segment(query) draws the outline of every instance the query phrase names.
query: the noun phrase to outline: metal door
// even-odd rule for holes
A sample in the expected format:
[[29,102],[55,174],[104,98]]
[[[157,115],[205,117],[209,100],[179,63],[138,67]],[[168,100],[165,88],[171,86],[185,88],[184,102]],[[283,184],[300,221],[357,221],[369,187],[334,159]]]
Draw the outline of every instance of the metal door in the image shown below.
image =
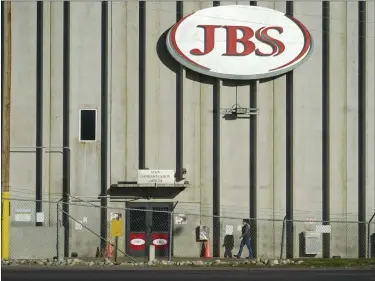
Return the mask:
[[169,230],[170,220],[168,212],[171,210],[172,206],[170,203],[127,203],[126,220],[126,251],[129,255],[137,257],[142,256],[147,256],[150,244],[155,246],[155,255],[158,257],[164,257],[168,255],[169,239]]

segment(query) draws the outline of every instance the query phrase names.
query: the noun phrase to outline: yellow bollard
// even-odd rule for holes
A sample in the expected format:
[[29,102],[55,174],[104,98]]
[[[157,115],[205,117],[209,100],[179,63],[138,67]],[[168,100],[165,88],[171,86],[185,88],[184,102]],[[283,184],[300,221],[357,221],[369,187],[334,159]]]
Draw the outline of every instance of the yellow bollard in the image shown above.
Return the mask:
[[11,52],[12,48],[11,39],[11,1],[4,1],[4,17],[5,21],[4,36],[4,81],[2,86],[3,94],[4,92],[3,107],[4,113],[2,117],[4,121],[4,126],[3,131],[4,135],[3,139],[2,160],[3,165],[2,174],[2,216],[1,220],[2,226],[2,249],[1,254],[3,260],[9,260],[10,252],[10,248],[9,243],[10,239],[9,235],[10,217],[9,183],[10,155],[10,120],[11,98]]
[[10,209],[9,192],[3,192],[2,216],[2,260],[9,260],[9,246],[10,242],[9,235],[9,227]]

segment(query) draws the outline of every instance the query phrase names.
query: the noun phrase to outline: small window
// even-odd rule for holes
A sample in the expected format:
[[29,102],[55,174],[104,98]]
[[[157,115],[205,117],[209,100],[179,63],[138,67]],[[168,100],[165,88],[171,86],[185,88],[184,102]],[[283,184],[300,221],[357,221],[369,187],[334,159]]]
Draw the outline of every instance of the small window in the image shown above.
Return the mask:
[[95,109],[81,109],[80,112],[80,141],[96,141],[96,128],[97,110]]

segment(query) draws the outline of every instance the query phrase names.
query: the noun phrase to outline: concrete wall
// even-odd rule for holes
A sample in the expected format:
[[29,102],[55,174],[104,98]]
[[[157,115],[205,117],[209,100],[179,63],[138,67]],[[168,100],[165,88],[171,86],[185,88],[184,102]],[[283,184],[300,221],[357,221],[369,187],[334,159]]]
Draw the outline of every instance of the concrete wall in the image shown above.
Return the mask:
[[[330,83],[331,137],[331,218],[339,220],[357,220],[358,144],[358,130],[357,73],[358,57],[357,46],[358,34],[357,3],[331,2],[331,79]],[[322,213],[322,76],[322,4],[318,2],[311,3],[297,2],[294,6],[295,15],[308,27],[314,39],[314,51],[311,58],[294,71],[294,215],[296,219],[321,219]],[[109,185],[121,180],[136,181],[138,165],[138,49],[138,2],[109,2],[109,165]],[[79,109],[97,109],[97,138],[100,139],[101,82],[101,3],[71,2],[71,110],[71,195],[88,199],[96,197],[100,194],[100,141],[85,143],[79,142]],[[36,54],[36,3],[16,3],[12,4],[12,96],[11,143],[13,151],[11,155],[11,197],[35,198],[35,154],[27,151],[35,148],[36,90],[36,57],[32,54]],[[160,36],[176,21],[176,7],[170,2],[146,2],[146,166],[151,169],[175,169],[176,165],[176,75],[173,71],[173,64],[160,43]],[[199,75],[184,70],[183,92],[184,114],[184,163],[191,186],[173,200],[180,202],[175,211],[206,215],[212,215],[213,171],[212,138],[213,110],[213,86],[206,80],[199,81]],[[258,129],[257,140],[258,218],[282,220],[285,214],[286,110],[285,94],[286,81],[284,76],[272,81],[258,84]],[[222,222],[222,236],[225,236],[225,224],[234,225],[235,236],[241,219],[249,216],[249,119],[242,119],[233,121],[221,119],[221,183],[221,214],[229,218]],[[62,147],[62,42],[63,17],[62,3],[44,3],[44,146]],[[374,170],[375,153],[373,145],[375,136],[374,115],[374,3],[368,2],[367,13],[367,123],[367,214],[369,218],[375,211]],[[43,167],[43,200],[55,200],[61,197],[62,185],[62,156],[56,148],[54,153],[45,153]],[[356,256],[357,224],[337,224],[332,227],[332,255]],[[282,222],[260,222],[258,233],[258,251],[261,256],[278,256],[280,251]],[[221,108],[228,108],[237,102],[242,106],[249,106],[249,85],[236,86],[221,83]],[[99,242],[97,236],[76,230],[72,221],[71,236],[71,250],[86,255],[94,255]],[[193,215],[192,223],[181,228],[175,239],[175,253],[182,255],[186,248],[195,256],[200,250],[192,235],[199,219]],[[73,206],[72,215],[80,220],[86,215],[90,229],[99,233],[100,210]],[[199,9],[212,6],[212,2],[184,2],[184,15]],[[277,1],[260,1],[259,5],[285,12],[285,3]],[[299,243],[299,234],[306,225],[302,222],[296,225],[295,242]],[[54,224],[57,219],[45,204],[43,211],[51,213],[46,223]],[[123,203],[110,203],[113,208],[123,208]],[[343,251],[346,244],[354,244],[349,252]],[[235,1],[224,1],[222,5],[235,4]]]

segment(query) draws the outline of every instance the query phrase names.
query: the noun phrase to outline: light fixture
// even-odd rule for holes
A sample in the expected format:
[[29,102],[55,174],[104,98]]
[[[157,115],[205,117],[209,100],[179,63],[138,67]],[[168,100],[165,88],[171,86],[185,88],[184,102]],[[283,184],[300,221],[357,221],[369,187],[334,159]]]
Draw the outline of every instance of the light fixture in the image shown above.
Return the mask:
[[254,115],[258,114],[258,109],[256,108],[250,108],[242,107],[238,104],[234,104],[231,108],[221,109],[222,114],[231,115],[236,118],[237,118],[238,115]]

